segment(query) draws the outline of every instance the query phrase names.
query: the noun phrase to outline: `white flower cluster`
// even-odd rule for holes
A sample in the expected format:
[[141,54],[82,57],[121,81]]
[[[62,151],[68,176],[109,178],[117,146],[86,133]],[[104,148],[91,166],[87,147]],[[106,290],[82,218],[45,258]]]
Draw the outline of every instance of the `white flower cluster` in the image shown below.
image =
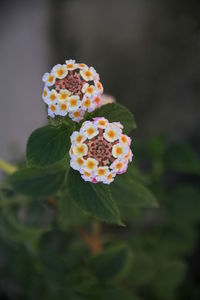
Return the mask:
[[118,122],[109,123],[107,119],[102,117],[100,118],[94,118],[93,121],[85,121],[82,125],[79,132],[75,131],[71,136],[71,146],[69,154],[71,158],[70,165],[74,170],[78,170],[84,180],[95,183],[102,182],[105,184],[109,184],[113,181],[116,174],[121,174],[127,171],[128,164],[132,159],[133,154],[130,148],[131,138],[122,133],[123,126]]
[[43,100],[47,104],[48,108],[48,115],[53,118],[56,116],[66,116],[68,113],[70,118],[74,121],[78,122],[83,119],[83,117],[86,111],[91,112],[100,106],[101,106],[101,95],[103,92],[103,87],[99,79],[99,75],[93,67],[89,67],[85,64],[81,63],[76,63],[75,60],[66,60],[65,64],[61,65],[62,64],[55,65],[52,69],[50,73],[45,73],[42,79],[45,84],[42,96]]

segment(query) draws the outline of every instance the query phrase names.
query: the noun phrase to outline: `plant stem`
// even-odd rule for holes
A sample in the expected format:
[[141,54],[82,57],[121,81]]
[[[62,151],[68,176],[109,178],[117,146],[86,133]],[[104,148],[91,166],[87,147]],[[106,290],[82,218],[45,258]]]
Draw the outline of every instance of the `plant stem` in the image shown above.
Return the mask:
[[97,254],[101,252],[103,248],[102,238],[101,233],[101,224],[97,221],[95,221],[92,225],[92,232],[90,233],[88,233],[85,229],[81,228],[79,230],[79,234],[84,241],[86,243],[93,254]]
[[6,173],[10,174],[15,172],[17,169],[17,167],[9,163],[8,163],[5,161],[1,159],[0,160],[0,170],[2,170]]

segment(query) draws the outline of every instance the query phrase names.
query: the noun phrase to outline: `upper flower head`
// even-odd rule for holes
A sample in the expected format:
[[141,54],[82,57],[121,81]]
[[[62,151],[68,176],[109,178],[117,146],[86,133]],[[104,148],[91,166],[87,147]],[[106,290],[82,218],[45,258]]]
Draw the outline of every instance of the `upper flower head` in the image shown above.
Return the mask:
[[127,170],[128,164],[132,159],[132,152],[130,148],[131,138],[121,132],[123,127],[120,123],[109,123],[107,119],[101,117],[99,118],[95,118],[91,121],[85,121],[82,125],[79,132],[75,131],[71,136],[71,140],[72,146],[69,153],[71,158],[70,164],[73,169],[77,170],[82,174],[82,178],[86,181],[89,181],[94,183],[101,182],[105,184],[110,184],[114,179],[117,174],[122,174]]
[[[53,67],[50,73],[45,73],[42,79],[43,79],[45,85],[42,97],[44,101],[48,106],[48,115],[53,118],[58,115],[60,116],[64,116],[68,114],[71,119],[77,122],[83,119],[84,115],[86,111],[91,112],[95,109],[101,105],[101,95],[103,92],[103,87],[99,80],[99,75],[93,67],[89,67],[85,64],[81,63],[76,63],[75,60],[66,60],[65,65],[58,64]],[[56,99],[53,103],[50,98],[52,91],[56,93]],[[52,114],[51,106],[52,104],[56,106],[56,108]],[[63,101],[68,103],[60,105]],[[63,108],[66,107],[64,114],[63,112]]]

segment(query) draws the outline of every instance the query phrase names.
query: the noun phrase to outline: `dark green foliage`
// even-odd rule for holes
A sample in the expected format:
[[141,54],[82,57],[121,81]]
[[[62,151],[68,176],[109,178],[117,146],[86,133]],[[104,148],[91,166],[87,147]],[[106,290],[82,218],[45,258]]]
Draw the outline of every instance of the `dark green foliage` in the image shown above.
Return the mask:
[[86,182],[82,180],[79,173],[71,169],[68,176],[67,187],[69,191],[69,195],[72,201],[78,205],[84,211],[89,214],[102,220],[113,223],[121,224],[119,211],[113,199],[110,191],[108,186],[99,183],[95,185]]
[[28,140],[27,145],[27,149],[26,153],[27,161],[28,166],[41,168],[44,167],[48,167],[59,162],[65,167],[68,157],[68,153],[70,146],[70,141],[69,139],[70,135],[70,131],[63,126],[61,127],[56,127],[49,125],[38,129],[37,129],[31,134]]
[[144,208],[157,207],[158,205],[157,201],[154,195],[144,186],[139,182],[140,178],[139,180],[135,175],[135,167],[132,165],[130,165],[127,172],[124,174],[115,178],[115,180],[111,186],[111,190],[114,198],[119,206],[123,206]]
[[106,281],[120,276],[126,268],[129,263],[131,263],[130,259],[129,250],[127,246],[125,245],[116,245],[118,246],[113,246],[106,249],[103,252],[96,256],[90,259],[89,263],[89,267],[92,273],[99,278],[100,281]]
[[169,145],[166,151],[164,158],[164,162],[167,170],[192,174],[200,174],[200,161],[197,154],[191,147],[186,144],[178,143],[172,143],[174,144]]
[[[70,139],[70,135],[76,126],[66,118],[57,120],[55,124],[45,126],[34,131],[29,138],[26,151],[27,165],[29,168],[21,170],[10,176],[9,181],[10,185],[17,191],[32,196],[44,196],[53,195],[60,192],[60,199],[64,199],[63,192],[67,193],[69,209],[73,215],[76,210],[75,205],[88,214],[94,217],[104,221],[121,225],[123,224],[120,218],[120,213],[116,203],[130,207],[153,207],[157,204],[154,195],[143,186],[142,182],[132,181],[132,177],[141,177],[138,171],[135,169],[131,172],[132,168],[130,169],[131,175],[118,177],[110,190],[109,186],[101,184],[91,184],[83,181],[79,173],[75,172],[71,169],[69,175],[69,149],[71,144]],[[107,118],[112,122],[122,122],[125,132],[130,132],[136,125],[132,113],[125,107],[116,103],[104,105],[92,113],[87,115],[87,119],[99,116],[103,116]],[[63,200],[59,200],[59,206],[64,208],[60,214],[61,222],[69,225],[73,220],[69,222],[69,217],[70,213],[66,210]],[[67,216],[63,215],[65,210]],[[63,221],[66,217],[68,221]],[[77,128],[81,125],[76,124]],[[63,188],[62,192],[59,188]],[[124,201],[121,200],[125,197]]]
[[72,227],[73,226],[77,226],[77,224],[81,225],[85,223],[87,221],[88,217],[87,215],[83,213],[83,212],[76,204],[73,200],[73,199],[70,198],[69,194],[70,193],[66,190],[62,192],[58,200],[58,220],[60,227],[64,230],[66,230]]
[[[14,282],[21,289],[16,293],[13,289],[11,293],[14,298],[57,300],[61,298],[71,300],[75,299],[142,300],[185,300],[183,290],[187,292],[192,288],[198,296],[198,287],[191,283],[187,276],[187,263],[184,257],[194,251],[196,236],[196,225],[199,221],[200,201],[200,190],[193,184],[179,181],[176,185],[169,186],[168,179],[165,187],[166,154],[170,149],[165,139],[155,139],[149,143],[136,145],[136,163],[129,166],[127,173],[117,177],[115,183],[111,184],[112,195],[119,207],[127,227],[114,227],[108,224],[101,233],[99,228],[100,224],[95,222],[89,215],[119,223],[119,213],[115,203],[110,196],[110,192],[107,186],[88,184],[81,180],[79,173],[72,170],[68,173],[46,169],[27,169],[19,171],[9,177],[9,181],[14,191],[5,187],[0,202],[1,211],[0,226],[0,256],[4,258],[0,263],[0,276]],[[47,208],[47,201],[35,199],[35,195],[46,197],[51,189],[56,193],[55,208]],[[145,175],[136,167],[146,158],[151,161],[151,167]],[[91,245],[97,243],[99,238],[103,246],[99,253],[94,254]],[[152,194],[143,184],[150,186],[161,203],[160,208],[154,208],[156,204],[155,198]],[[58,177],[60,182],[56,187],[52,185],[52,178]],[[28,197],[18,195],[16,191],[28,193]],[[18,220],[22,210],[27,218]],[[47,189],[43,189],[46,180],[51,183]],[[138,209],[147,205],[150,209]],[[91,244],[88,237],[94,237]],[[55,192],[61,183],[62,188]],[[67,186],[63,177],[67,178]],[[199,299],[191,296],[191,300]],[[196,169],[192,172],[196,175]]]
[[[185,299],[183,290],[190,295],[189,300],[196,300],[189,292],[194,288],[196,296],[200,294],[198,286],[188,278],[186,257],[194,251],[197,235],[197,224],[200,219],[200,192],[196,183],[199,179],[199,158],[190,147],[180,144],[170,144],[166,138],[156,138],[149,142],[133,145],[133,151],[136,159],[130,164],[126,173],[117,176],[111,185],[93,184],[83,181],[79,173],[69,168],[70,126],[65,119],[65,124],[48,125],[35,131],[29,139],[27,147],[27,167],[8,176],[0,191],[0,278],[15,287],[8,292],[6,285],[0,288],[10,299],[51,300],[63,299],[76,300],[122,300],[188,300],[188,295]],[[136,126],[132,115],[121,105],[113,104],[100,108],[89,117],[104,116],[111,121],[121,121],[127,133]],[[114,226],[113,224],[121,225],[125,224],[128,226]]]
[[87,115],[87,119],[91,119],[95,117],[104,117],[110,121],[108,122],[120,122],[124,127],[124,133],[130,133],[131,131],[132,130],[136,128],[136,124],[133,116],[131,112],[124,106],[120,104],[116,103],[112,103],[101,107],[93,112]]
[[20,193],[32,196],[43,196],[54,195],[58,190],[60,188],[64,181],[65,175],[65,171],[60,171],[47,169],[49,170],[41,169],[26,168],[18,171],[11,175],[8,179],[9,184],[13,187],[13,189]]

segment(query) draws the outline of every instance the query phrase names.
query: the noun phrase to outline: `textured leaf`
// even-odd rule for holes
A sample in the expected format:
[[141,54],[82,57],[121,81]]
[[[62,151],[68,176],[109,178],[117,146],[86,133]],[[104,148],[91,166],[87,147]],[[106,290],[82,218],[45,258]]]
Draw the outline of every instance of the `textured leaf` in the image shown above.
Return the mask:
[[63,160],[67,160],[68,156],[68,153],[70,145],[70,134],[68,130],[64,127],[56,127],[49,125],[36,129],[30,136],[28,140],[26,153],[27,161],[28,166],[33,167],[48,167]]
[[89,264],[89,266],[91,270],[94,274],[96,276],[103,281],[106,280],[116,277],[118,277],[126,268],[130,258],[129,251],[128,247],[125,245],[119,245],[117,246],[113,246],[107,249],[106,249],[101,253],[90,259]]
[[112,198],[111,194],[109,190],[109,187],[102,184],[91,184],[83,180],[78,172],[73,171],[75,170],[70,169],[70,170],[67,182],[67,187],[69,191],[69,194],[72,200],[83,210],[87,213],[95,217],[105,221],[113,223],[122,224],[120,220],[120,215],[116,204]]
[[111,190],[113,197],[116,201],[118,205],[123,206],[127,206],[145,208],[156,207],[158,206],[157,201],[154,195],[147,188],[137,181],[135,180],[134,176],[131,171],[132,165],[130,165],[128,170],[126,174],[116,176],[116,177],[114,181],[111,185]]
[[124,132],[126,133],[130,133],[130,131],[136,128],[136,124],[134,118],[132,114],[127,108],[120,104],[116,103],[112,103],[103,106],[96,110],[92,113],[87,116],[88,119],[91,119],[95,117],[104,117],[108,119],[110,123],[111,122],[121,122],[121,123],[124,127]]
[[41,169],[25,168],[27,169],[22,169],[12,174],[8,179],[8,181],[15,190],[23,194],[29,195],[32,196],[46,196],[55,194],[62,184],[63,184],[65,176],[66,171],[59,171],[47,169]]
[[83,214],[81,209],[74,203],[73,202],[69,196],[68,192],[66,191],[59,196],[58,203],[58,222],[60,226],[60,228],[64,230],[69,229],[70,226],[76,226],[82,224],[86,218],[86,215]]

